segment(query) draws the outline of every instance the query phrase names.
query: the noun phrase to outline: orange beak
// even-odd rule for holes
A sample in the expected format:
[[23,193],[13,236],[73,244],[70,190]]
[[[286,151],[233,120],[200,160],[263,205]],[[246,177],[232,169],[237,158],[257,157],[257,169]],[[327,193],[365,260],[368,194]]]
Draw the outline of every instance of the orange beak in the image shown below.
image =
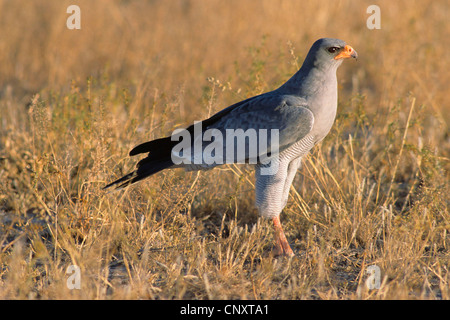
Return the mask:
[[358,57],[357,53],[351,46],[347,45],[346,45],[342,51],[343,52],[339,53],[336,57],[334,57],[335,60],[349,58],[356,58]]

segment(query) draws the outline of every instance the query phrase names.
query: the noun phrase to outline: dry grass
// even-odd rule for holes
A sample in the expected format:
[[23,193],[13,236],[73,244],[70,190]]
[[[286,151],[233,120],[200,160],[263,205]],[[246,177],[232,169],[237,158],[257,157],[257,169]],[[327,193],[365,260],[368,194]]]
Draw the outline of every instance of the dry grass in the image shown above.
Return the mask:
[[[450,155],[448,73],[450,59],[447,50],[449,6],[445,1],[377,1],[382,13],[382,30],[367,30],[366,25],[368,1],[193,1],[76,1],[82,12],[82,29],[74,32],[65,28],[66,9],[73,1],[0,1],[0,61],[0,239],[0,299],[237,299],[450,299],[449,172]],[[281,216],[288,238],[297,254],[292,260],[271,258],[272,232],[268,221],[259,219],[253,205],[252,171],[244,166],[231,166],[197,174],[175,170],[161,173],[121,193],[106,194],[100,190],[106,182],[132,169],[137,160],[126,157],[130,148],[140,142],[171,133],[175,127],[188,124],[241,99],[273,89],[295,72],[313,41],[323,36],[343,38],[359,52],[359,61],[347,61],[338,72],[340,91],[338,117],[331,133],[306,160],[294,183],[289,203]],[[365,286],[367,266],[376,264],[381,270],[381,288],[370,290]],[[68,290],[66,269],[70,264],[81,267],[81,289]]]

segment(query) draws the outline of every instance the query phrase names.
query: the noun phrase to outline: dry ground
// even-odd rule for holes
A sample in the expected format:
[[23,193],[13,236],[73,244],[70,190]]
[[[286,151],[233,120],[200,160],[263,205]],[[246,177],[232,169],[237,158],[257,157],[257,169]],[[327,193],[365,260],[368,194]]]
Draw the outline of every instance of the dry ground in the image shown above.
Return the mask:
[[[350,299],[450,299],[450,266],[449,165],[450,152],[449,119],[449,6],[447,1],[271,1],[267,0],[80,1],[82,30],[66,29],[67,8],[73,1],[1,1],[0,11],[0,182],[0,299],[8,299]],[[126,155],[135,144],[172,133],[173,129],[202,119],[236,101],[276,88],[296,71],[314,40],[323,36],[343,38],[359,52],[359,61],[346,61],[338,72],[340,92],[337,120],[329,136],[307,158],[294,183],[289,203],[280,217],[296,255],[295,259],[272,258],[272,229],[268,221],[259,219],[253,205],[253,173],[246,166],[228,166],[208,172],[188,173],[176,170],[161,173],[123,192],[107,194],[100,187],[132,169],[137,161]],[[381,30],[366,29],[367,8],[372,3],[381,7]],[[81,271],[81,289],[67,288],[67,266],[78,265]],[[380,288],[369,290],[366,284],[368,269],[372,264],[381,268]]]

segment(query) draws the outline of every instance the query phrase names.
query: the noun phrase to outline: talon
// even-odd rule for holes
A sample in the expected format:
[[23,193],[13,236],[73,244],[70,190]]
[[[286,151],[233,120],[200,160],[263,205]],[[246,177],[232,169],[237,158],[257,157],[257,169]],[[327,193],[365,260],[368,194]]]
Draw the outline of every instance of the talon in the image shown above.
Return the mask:
[[274,225],[275,233],[275,247],[273,251],[274,255],[277,256],[283,255],[287,256],[292,257],[295,255],[288,242],[285,235],[281,225],[281,223],[278,216],[273,218],[272,219]]

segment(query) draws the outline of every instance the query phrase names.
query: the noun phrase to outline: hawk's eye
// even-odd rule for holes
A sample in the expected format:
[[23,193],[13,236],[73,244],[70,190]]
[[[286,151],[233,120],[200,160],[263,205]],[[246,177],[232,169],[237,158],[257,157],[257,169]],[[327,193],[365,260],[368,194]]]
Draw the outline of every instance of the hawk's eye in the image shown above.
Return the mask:
[[330,47],[329,49],[328,47],[328,52],[333,53],[337,52],[339,49],[338,47]]

